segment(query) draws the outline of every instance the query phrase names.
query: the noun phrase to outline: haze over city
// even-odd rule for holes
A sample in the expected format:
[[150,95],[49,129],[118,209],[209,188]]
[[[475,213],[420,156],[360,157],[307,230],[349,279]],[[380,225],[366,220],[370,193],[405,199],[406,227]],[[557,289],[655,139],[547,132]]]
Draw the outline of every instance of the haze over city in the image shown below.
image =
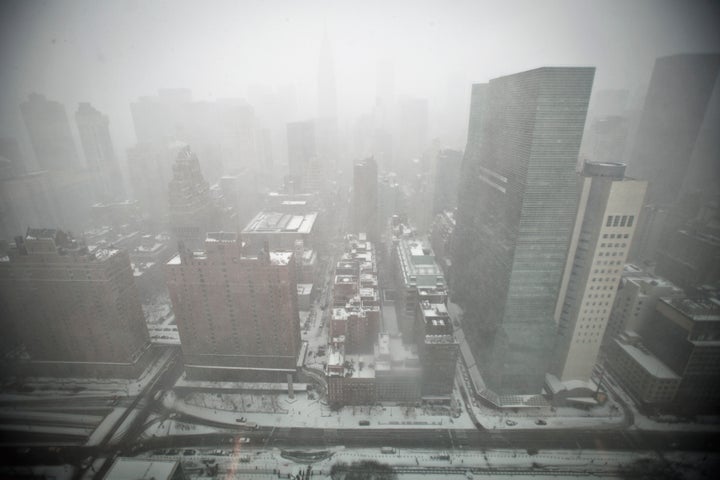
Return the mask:
[[128,146],[135,140],[127,104],[136,97],[153,94],[159,88],[190,88],[195,99],[247,98],[249,85],[262,85],[267,88],[296,85],[299,117],[314,116],[318,56],[323,35],[326,31],[334,52],[341,124],[371,109],[375,101],[378,61],[390,61],[394,65],[396,93],[428,98],[433,112],[433,129],[441,121],[451,120],[457,131],[446,141],[463,145],[470,83],[545,65],[580,65],[597,67],[595,89],[625,88],[642,99],[656,57],[677,53],[713,51],[720,41],[717,29],[718,8],[711,2],[657,2],[529,1],[497,2],[458,1],[446,3],[422,1],[370,2],[214,1],[200,8],[194,1],[106,2],[79,1],[75,2],[3,2],[1,55],[4,67],[0,75],[3,133],[23,134],[17,111],[18,100],[35,91],[69,105],[86,100],[112,116],[111,128],[119,147]]
[[525,477],[714,478],[720,460],[720,81],[720,5],[709,1],[269,1],[9,0],[0,4],[0,384],[0,478],[191,480],[209,478],[377,479]]

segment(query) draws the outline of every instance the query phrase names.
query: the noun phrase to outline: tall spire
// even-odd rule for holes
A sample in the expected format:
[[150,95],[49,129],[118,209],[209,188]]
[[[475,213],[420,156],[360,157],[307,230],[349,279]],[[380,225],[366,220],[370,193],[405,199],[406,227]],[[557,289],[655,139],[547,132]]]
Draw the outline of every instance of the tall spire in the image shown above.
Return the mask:
[[320,52],[318,71],[318,118],[337,118],[337,98],[333,55],[329,37],[325,26]]

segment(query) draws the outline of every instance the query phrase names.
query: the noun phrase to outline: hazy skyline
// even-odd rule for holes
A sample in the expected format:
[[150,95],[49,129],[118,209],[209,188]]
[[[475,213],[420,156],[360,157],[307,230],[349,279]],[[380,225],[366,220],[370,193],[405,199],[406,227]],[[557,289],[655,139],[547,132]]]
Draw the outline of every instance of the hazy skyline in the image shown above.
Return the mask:
[[81,2],[3,2],[0,47],[0,112],[0,134],[17,136],[25,143],[17,105],[33,91],[64,103],[70,116],[83,100],[109,115],[119,154],[135,140],[128,104],[140,95],[152,95],[160,88],[190,88],[196,100],[246,96],[248,86],[259,84],[275,87],[290,84],[296,86],[300,118],[315,117],[317,69],[323,33],[326,29],[333,48],[341,123],[373,109],[378,61],[389,59],[395,65],[395,93],[429,98],[431,116],[458,95],[468,104],[470,83],[546,65],[597,66],[595,88],[641,88],[648,81],[656,56],[687,52],[716,51],[720,48],[720,32],[716,28],[720,8],[710,2],[647,1],[522,1],[500,2],[470,1],[370,2],[211,1]]

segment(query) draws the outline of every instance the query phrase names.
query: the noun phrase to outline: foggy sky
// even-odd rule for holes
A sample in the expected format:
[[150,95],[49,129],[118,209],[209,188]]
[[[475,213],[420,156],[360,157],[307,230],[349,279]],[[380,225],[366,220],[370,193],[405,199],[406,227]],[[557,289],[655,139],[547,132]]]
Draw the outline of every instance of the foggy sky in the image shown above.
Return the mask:
[[585,65],[597,67],[595,88],[641,88],[648,80],[656,57],[673,53],[720,51],[720,9],[713,2],[649,1],[397,1],[134,1],[4,1],[0,3],[0,135],[13,135],[26,142],[17,106],[32,91],[63,102],[71,116],[80,101],[88,101],[109,116],[118,154],[135,141],[128,103],[139,96],[154,94],[158,88],[190,87],[196,100],[246,96],[248,85],[296,85],[301,117],[315,117],[318,60],[323,33],[326,29],[334,52],[339,115],[346,119],[371,110],[374,101],[378,60],[391,60],[395,66],[395,92],[428,98],[432,114],[459,95],[468,101],[469,83],[546,65]]

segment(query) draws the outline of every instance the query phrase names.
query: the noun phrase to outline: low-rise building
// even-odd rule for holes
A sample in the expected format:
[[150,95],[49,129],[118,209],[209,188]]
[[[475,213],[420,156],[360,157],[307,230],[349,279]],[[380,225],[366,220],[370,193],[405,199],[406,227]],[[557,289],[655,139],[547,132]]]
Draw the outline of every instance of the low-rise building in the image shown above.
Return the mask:
[[412,343],[416,338],[414,330],[415,316],[419,298],[418,290],[422,288],[427,289],[434,289],[439,295],[446,290],[444,275],[437,264],[429,243],[417,239],[397,238],[394,240],[393,257],[393,266],[396,290],[395,306],[400,330],[406,343]]
[[651,405],[659,405],[670,404],[674,399],[682,378],[650,352],[642,343],[642,339],[635,332],[627,331],[614,339],[608,347],[607,366],[621,383],[624,388],[630,391],[635,398],[644,404]]
[[626,330],[639,331],[653,315],[658,301],[662,297],[678,296],[683,294],[682,290],[664,278],[644,272],[638,267],[628,263],[624,268],[603,341],[604,346],[611,345],[617,336]]
[[652,317],[639,332],[626,332],[609,345],[607,360],[608,366],[619,381],[644,403],[671,406],[679,411],[695,413],[702,412],[714,412],[720,399],[720,303],[716,297],[688,298],[684,296],[660,299]]
[[457,362],[459,355],[459,344],[453,334],[453,326],[445,303],[431,303],[427,301],[423,301],[418,304],[417,317],[417,340],[418,352],[423,371],[422,390],[423,397],[432,400],[444,399],[449,400],[452,394]]
[[398,338],[391,338],[387,333],[380,333],[372,354],[345,355],[338,347],[329,354],[326,370],[328,385],[328,400],[331,405],[372,405],[378,402],[395,402],[414,403],[421,399],[421,384],[422,380],[420,363],[416,354]]
[[715,298],[688,298],[677,297],[661,299],[658,303],[655,317],[639,332],[646,347],[664,363],[682,378],[676,394],[675,403],[679,408],[700,411],[714,411],[720,401],[720,302]]
[[110,469],[104,477],[104,480],[183,480],[186,478],[179,460],[150,460],[122,457],[118,457],[114,462]]

